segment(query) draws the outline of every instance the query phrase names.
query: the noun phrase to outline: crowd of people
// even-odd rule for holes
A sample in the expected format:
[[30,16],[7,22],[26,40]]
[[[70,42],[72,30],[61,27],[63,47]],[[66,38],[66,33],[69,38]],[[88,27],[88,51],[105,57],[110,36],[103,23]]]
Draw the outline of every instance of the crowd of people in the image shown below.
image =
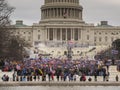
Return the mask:
[[[108,71],[110,63],[105,60],[85,60],[81,59],[75,60],[62,59],[56,58],[44,58],[40,57],[39,59],[30,59],[22,61],[14,61],[4,60],[4,62],[2,61],[3,68],[2,66],[2,71],[14,71],[13,77],[13,81],[17,81],[19,80],[19,76],[20,78],[21,76],[20,81],[22,81],[26,79],[27,81],[31,81],[32,79],[36,80],[36,78],[40,79],[40,75],[42,77],[42,81],[46,81],[46,75],[48,75],[49,81],[52,80],[54,80],[54,76],[56,76],[56,77],[59,82],[60,79],[64,81],[66,81],[67,76],[68,77],[70,82],[71,81],[76,80],[76,75],[80,76],[80,81],[86,81],[86,77],[84,76],[93,76],[95,77],[95,81],[97,80],[97,76],[102,76],[104,77],[109,76],[109,72]],[[91,81],[91,78],[88,79]]]

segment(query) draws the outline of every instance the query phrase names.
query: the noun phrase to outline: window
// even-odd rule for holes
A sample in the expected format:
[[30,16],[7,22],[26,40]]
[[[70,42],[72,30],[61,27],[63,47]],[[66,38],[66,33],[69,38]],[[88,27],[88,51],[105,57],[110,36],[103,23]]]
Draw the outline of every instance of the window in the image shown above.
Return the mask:
[[105,34],[107,34],[106,32]]
[[94,37],[94,41],[96,42],[97,41],[97,37]]
[[49,40],[53,40],[53,28],[50,28],[49,31]]
[[66,31],[63,27],[62,32],[62,40],[66,40]]
[[106,43],[108,39],[106,35],[105,40]]
[[112,36],[111,39],[112,43],[114,40],[114,38]]
[[77,27],[74,31],[74,40],[78,40],[78,29]]
[[38,35],[38,40],[40,40],[40,35]]
[[58,27],[57,32],[57,40],[60,40],[60,29]]
[[67,40],[71,40],[71,29],[69,27],[67,30]]
[[87,35],[87,40],[89,40],[89,35]]
[[102,38],[100,36],[99,39],[100,43],[102,40]]
[[29,35],[28,40],[29,41],[31,41],[31,37]]

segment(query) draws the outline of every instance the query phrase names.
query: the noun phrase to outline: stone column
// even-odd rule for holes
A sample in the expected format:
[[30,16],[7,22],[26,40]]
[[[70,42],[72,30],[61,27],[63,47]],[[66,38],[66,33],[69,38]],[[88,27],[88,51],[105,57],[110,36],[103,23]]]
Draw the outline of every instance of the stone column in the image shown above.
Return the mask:
[[83,12],[81,12],[81,20],[83,18],[82,15]]
[[56,35],[55,31],[56,31],[54,27],[53,29],[53,41],[57,40],[56,39]]
[[47,18],[49,18],[49,15],[48,10],[50,9],[47,9]]
[[51,7],[49,10],[49,18],[51,18]]
[[79,41],[81,38],[81,29],[79,27]]
[[46,19],[47,17],[47,9],[45,10],[46,14]]
[[67,18],[69,18],[69,15],[68,8],[66,8]]
[[58,8],[58,16],[60,19],[60,8]]
[[45,28],[45,42],[47,39],[47,28]]
[[80,18],[80,10],[78,10],[79,14],[79,20]]
[[73,40],[73,28],[71,28],[71,40]]
[[77,14],[76,13],[76,8],[75,11],[75,19],[76,17]]
[[74,31],[75,29],[73,27],[73,40],[75,40],[74,37]]
[[78,29],[78,41],[79,39],[79,27]]
[[75,16],[74,9],[72,9],[73,14],[73,18],[75,18]]
[[71,35],[70,40],[72,40],[72,29],[70,27],[70,37]]
[[43,20],[45,15],[44,11],[43,9]]
[[50,35],[49,37],[50,33],[49,35],[50,30],[48,28],[48,38],[50,41]]
[[43,11],[42,9],[41,15],[41,19],[43,19],[43,15],[44,17],[43,12]]
[[51,12],[51,16],[52,18],[55,17],[55,12],[54,8],[52,8],[50,14]]
[[74,8],[74,18],[76,18],[76,10]]
[[58,7],[57,10],[57,17],[59,17],[58,12]]
[[45,8],[45,18],[47,18],[47,10]]
[[71,7],[71,18],[73,18],[73,11],[72,13],[73,9]]
[[72,8],[70,8],[70,18],[74,17],[73,16]]
[[65,28],[66,34],[66,39],[65,39],[67,42],[67,28]]
[[49,28],[47,28],[47,39],[49,42]]
[[45,18],[45,9],[44,11],[44,20]]
[[48,8],[47,11],[47,18],[49,18]]
[[62,8],[60,8],[60,16],[62,19]]
[[[63,8],[63,17],[65,13],[65,8]],[[67,11],[66,10],[66,12],[67,12]]]
[[45,10],[43,10],[43,17],[45,20]]
[[60,41],[62,41],[62,28],[60,28]]
[[48,12],[49,14],[49,18],[51,18],[51,13],[50,15],[51,9],[51,7]]
[[54,8],[53,7],[54,17],[56,17],[55,12],[56,14],[56,9]]
[[78,18],[79,20],[79,8],[77,12]]
[[69,19],[71,17],[70,10],[68,7],[68,11]]

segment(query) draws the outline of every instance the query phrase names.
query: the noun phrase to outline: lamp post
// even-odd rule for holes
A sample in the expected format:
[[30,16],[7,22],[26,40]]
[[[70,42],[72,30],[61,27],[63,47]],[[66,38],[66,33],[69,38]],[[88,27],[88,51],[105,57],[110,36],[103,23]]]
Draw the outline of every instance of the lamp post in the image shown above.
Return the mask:
[[22,60],[23,58],[23,49],[21,48],[23,48],[22,44],[19,44],[20,52],[21,56],[20,54],[21,58]]
[[72,60],[72,47],[68,41],[67,48],[68,53],[67,56],[68,60]]

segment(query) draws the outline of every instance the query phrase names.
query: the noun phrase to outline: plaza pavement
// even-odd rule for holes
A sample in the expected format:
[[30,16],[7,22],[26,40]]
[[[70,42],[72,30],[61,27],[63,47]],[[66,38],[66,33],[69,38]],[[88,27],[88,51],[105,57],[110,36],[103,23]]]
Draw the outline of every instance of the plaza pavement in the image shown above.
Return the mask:
[[0,87],[11,87],[24,86],[120,86],[120,82],[79,82],[81,81],[77,82],[79,81],[73,82],[67,82],[69,81],[65,82],[41,82],[35,81],[37,82],[0,82]]

